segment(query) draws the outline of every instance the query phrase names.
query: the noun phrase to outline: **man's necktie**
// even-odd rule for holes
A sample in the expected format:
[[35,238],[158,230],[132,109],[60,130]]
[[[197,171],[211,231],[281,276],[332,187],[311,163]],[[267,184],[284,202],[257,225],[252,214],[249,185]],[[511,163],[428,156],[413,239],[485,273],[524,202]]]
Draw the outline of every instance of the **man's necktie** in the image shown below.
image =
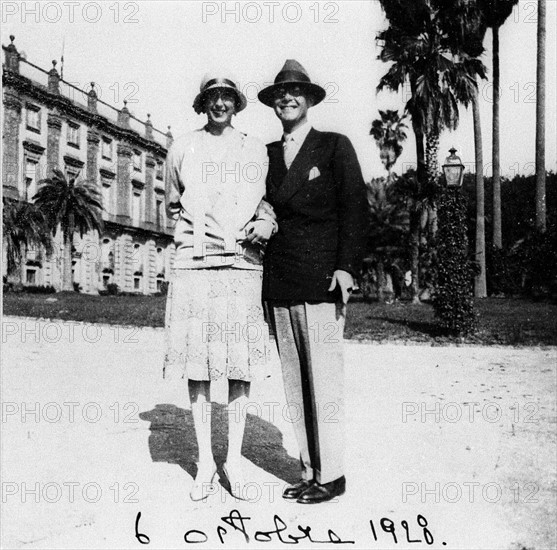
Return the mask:
[[290,135],[285,136],[283,145],[284,151],[284,160],[287,168],[289,169],[295,157],[295,149],[293,137]]

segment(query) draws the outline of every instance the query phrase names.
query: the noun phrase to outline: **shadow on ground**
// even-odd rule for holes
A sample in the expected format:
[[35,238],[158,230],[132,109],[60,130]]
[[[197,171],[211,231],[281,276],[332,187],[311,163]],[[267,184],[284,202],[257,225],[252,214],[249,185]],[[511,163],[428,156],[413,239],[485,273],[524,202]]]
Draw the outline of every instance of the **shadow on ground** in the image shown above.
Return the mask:
[[[153,462],[166,462],[178,465],[194,478],[197,472],[196,462],[198,451],[192,414],[190,410],[183,409],[171,404],[157,404],[154,409],[140,413],[140,419],[150,423],[149,449]],[[242,450],[243,456],[262,469],[287,483],[292,483],[298,480],[300,473],[299,461],[288,455],[282,444],[282,433],[272,424],[248,412]],[[211,429],[213,453],[221,479],[226,479],[222,471],[222,464],[226,461],[228,426],[227,406],[213,402]]]
[[447,332],[437,324],[434,322],[420,321],[416,321],[404,319],[398,319],[387,317],[375,317],[376,320],[383,321],[396,325],[406,327],[413,331],[432,337],[447,336]]

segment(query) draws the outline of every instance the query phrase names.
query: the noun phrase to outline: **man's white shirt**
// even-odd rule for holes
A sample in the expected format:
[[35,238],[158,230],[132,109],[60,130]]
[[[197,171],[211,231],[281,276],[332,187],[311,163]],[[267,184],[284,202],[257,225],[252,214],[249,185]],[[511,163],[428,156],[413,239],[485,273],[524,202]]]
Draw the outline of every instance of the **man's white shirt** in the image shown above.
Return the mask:
[[283,136],[284,159],[287,167],[289,169],[300,149],[302,145],[312,128],[312,125],[306,121],[303,125],[299,127],[290,134],[285,133]]

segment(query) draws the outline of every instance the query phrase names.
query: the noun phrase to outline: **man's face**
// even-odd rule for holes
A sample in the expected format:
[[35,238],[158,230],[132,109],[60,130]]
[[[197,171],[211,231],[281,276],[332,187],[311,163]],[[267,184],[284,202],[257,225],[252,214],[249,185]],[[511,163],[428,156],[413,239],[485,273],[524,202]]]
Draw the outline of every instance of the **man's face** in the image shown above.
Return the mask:
[[233,116],[236,112],[236,95],[231,91],[224,89],[215,89],[208,92],[205,102],[205,112],[207,115],[210,122],[223,126],[230,125]]
[[287,84],[280,87],[275,90],[273,107],[276,114],[283,124],[292,128],[306,119],[308,110],[313,104],[312,98],[306,93],[303,87],[293,84]]

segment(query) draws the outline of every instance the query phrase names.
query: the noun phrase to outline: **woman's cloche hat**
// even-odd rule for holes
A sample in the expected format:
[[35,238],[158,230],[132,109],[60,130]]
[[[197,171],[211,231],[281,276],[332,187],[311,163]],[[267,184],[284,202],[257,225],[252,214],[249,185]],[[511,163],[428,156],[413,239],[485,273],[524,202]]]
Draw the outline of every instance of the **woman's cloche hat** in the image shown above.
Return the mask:
[[224,70],[218,70],[205,74],[200,85],[200,91],[194,100],[193,107],[196,113],[199,114],[203,113],[206,95],[210,90],[217,89],[229,89],[233,91],[237,99],[237,113],[246,108],[247,104],[247,100],[245,96],[239,89],[238,81],[230,71]]
[[321,102],[326,97],[326,91],[320,86],[312,82],[305,68],[297,60],[288,59],[274,80],[274,84],[265,88],[259,92],[258,99],[267,106],[273,107],[274,97],[274,93],[276,89],[280,88],[286,84],[294,84],[299,86],[305,90],[305,92],[313,98],[313,104],[315,105]]

